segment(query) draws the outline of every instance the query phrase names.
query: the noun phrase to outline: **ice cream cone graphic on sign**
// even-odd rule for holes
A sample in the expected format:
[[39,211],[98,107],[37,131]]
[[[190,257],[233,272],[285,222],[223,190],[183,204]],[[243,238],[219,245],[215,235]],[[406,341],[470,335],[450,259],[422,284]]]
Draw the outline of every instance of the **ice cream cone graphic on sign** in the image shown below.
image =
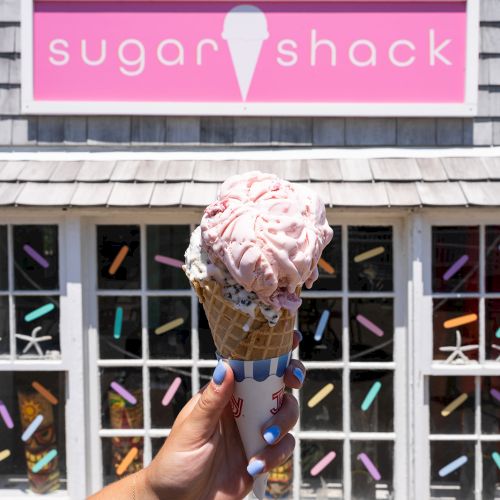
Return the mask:
[[267,20],[265,14],[257,7],[250,5],[238,5],[229,11],[225,17],[222,38],[227,41],[233,65],[236,75],[242,99],[246,100],[260,54],[263,43],[269,36],[267,28]]

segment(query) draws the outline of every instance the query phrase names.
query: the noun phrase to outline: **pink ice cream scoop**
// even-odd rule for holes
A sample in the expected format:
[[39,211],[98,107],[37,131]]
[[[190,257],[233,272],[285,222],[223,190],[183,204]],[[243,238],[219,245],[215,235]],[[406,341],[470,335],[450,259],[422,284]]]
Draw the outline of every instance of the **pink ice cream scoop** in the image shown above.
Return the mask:
[[297,288],[304,285],[309,289],[318,276],[317,263],[325,246],[332,240],[333,232],[326,219],[324,205],[315,192],[301,185],[282,180],[274,175],[255,171],[230,177],[221,187],[218,199],[206,208],[201,223],[202,242],[212,260],[225,266],[234,279],[248,291],[254,291],[260,300],[276,309],[284,308],[295,311],[302,303],[296,293]]

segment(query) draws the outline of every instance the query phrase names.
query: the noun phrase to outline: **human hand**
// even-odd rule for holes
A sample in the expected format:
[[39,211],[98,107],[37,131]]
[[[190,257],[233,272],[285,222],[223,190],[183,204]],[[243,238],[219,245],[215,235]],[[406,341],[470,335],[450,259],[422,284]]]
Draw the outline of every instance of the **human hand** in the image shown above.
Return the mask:
[[[233,392],[234,376],[228,364],[219,362],[209,383],[187,403],[175,421],[170,434],[162,448],[149,466],[139,473],[135,479],[137,492],[136,498],[143,500],[155,499],[164,500],[240,500],[251,491],[254,476],[268,471],[284,463],[293,452],[295,440],[289,432],[297,421],[299,412],[297,400],[290,394],[286,393],[280,410],[262,428],[263,438],[270,444],[248,463],[229,402]],[[290,388],[301,388],[306,370],[300,361],[292,360],[284,375],[285,385]],[[293,349],[297,346],[301,338],[301,334],[295,331]]]

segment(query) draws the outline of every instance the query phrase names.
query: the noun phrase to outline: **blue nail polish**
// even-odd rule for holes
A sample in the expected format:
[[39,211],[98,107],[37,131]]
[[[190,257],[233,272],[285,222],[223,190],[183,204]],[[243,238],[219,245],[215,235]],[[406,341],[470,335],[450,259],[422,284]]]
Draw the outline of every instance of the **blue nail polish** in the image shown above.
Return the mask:
[[277,425],[273,425],[266,429],[263,435],[264,440],[270,445],[274,444],[280,435],[281,431],[280,427]]
[[304,374],[300,368],[296,367],[293,370],[293,374],[297,379],[302,384],[304,380]]
[[247,467],[247,473],[253,477],[263,472],[265,465],[265,463],[261,460],[252,460]]
[[296,330],[297,333],[299,337],[299,343],[303,340],[303,336],[301,332],[298,330]]
[[221,361],[219,361],[213,373],[213,377],[212,378],[215,383],[215,384],[220,385],[222,384],[225,378],[226,372],[226,368],[225,364]]

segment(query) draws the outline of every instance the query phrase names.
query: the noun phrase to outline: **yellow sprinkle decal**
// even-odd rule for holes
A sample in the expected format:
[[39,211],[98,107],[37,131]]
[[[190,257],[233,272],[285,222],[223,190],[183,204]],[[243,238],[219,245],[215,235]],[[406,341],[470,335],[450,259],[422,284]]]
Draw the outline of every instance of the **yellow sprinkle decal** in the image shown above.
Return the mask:
[[308,401],[307,405],[309,408],[313,408],[332,392],[334,389],[334,384],[330,383],[326,385],[321,389]]
[[476,314],[469,314],[457,317],[448,320],[444,322],[444,328],[449,329],[458,327],[477,321],[478,317]]
[[11,456],[11,452],[9,449],[5,449],[2,451],[0,451],[0,462],[1,462]]
[[354,257],[354,262],[359,263],[368,260],[381,254],[385,252],[385,248],[383,246],[379,246],[359,254]]
[[154,331],[156,335],[160,335],[165,333],[180,326],[185,322],[184,318],[177,318],[158,327]]
[[448,416],[460,406],[468,399],[468,395],[466,393],[462,393],[462,394],[445,407],[441,412],[442,417],[446,417]]

